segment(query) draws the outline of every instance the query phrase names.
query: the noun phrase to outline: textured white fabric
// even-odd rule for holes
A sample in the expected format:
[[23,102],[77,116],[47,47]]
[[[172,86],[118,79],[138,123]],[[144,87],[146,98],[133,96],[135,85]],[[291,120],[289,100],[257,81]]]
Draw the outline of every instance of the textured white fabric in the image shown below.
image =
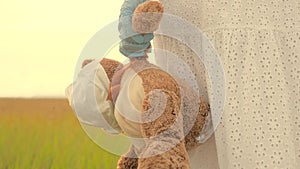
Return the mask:
[[[219,54],[226,77],[226,95],[225,110],[220,124],[215,134],[216,149],[203,143],[201,152],[192,154],[192,163],[200,162],[197,168],[201,169],[211,165],[205,163],[218,162],[220,169],[246,169],[259,168],[282,169],[296,169],[300,167],[300,67],[300,0],[250,0],[246,1],[236,0],[229,1],[225,0],[178,0],[172,1],[162,0],[165,7],[165,12],[179,16],[197,26],[210,40]],[[181,43],[165,36],[156,36],[153,46],[169,51],[183,59],[191,68],[195,72],[199,86],[209,82],[203,65],[188,47]],[[206,160],[200,157],[206,154],[213,160]],[[208,98],[211,93],[208,85]],[[217,153],[208,153],[213,150]],[[198,160],[195,156],[199,156]]]
[[70,104],[76,113],[78,119],[81,123],[101,128],[110,133],[115,134],[120,132],[120,129],[116,120],[114,116],[114,107],[111,101],[107,100],[106,99],[108,92],[110,82],[103,67],[95,60],[84,67],[79,73],[73,84],[69,86],[66,90],[66,94],[69,100]]

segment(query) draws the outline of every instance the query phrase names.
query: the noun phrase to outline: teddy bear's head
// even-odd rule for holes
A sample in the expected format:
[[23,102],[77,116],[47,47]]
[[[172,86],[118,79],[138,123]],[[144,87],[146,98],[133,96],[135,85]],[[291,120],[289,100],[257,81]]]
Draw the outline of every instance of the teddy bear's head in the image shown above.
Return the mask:
[[90,59],[85,60],[82,64],[82,69],[73,83],[66,90],[66,94],[68,98],[69,102],[71,106],[75,111],[79,121],[84,124],[101,128],[110,133],[119,133],[120,129],[113,115],[114,109],[114,105],[112,101],[106,98],[109,94],[110,89],[110,85],[114,74],[117,69],[123,66],[120,62],[113,60],[104,58],[100,62]]

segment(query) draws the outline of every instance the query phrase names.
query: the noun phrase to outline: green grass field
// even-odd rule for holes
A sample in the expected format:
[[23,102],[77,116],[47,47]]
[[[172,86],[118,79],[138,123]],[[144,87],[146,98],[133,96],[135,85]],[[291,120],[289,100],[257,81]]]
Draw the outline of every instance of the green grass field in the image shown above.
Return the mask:
[[6,101],[2,99],[0,103],[0,169],[115,169],[119,156],[114,155],[102,149],[91,140],[88,137],[82,129],[75,116],[65,105],[65,101],[61,102],[50,101],[41,103],[37,101],[22,103],[23,102]]

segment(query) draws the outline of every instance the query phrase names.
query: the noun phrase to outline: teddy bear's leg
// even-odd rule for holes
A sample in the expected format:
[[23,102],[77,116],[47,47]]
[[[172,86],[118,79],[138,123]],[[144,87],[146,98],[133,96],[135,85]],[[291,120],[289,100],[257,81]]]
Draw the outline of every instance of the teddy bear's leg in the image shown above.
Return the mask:
[[[142,119],[147,122],[141,123],[141,131],[143,136],[145,140],[146,145],[141,154],[141,158],[137,161],[139,162],[138,169],[168,169],[166,168],[175,169],[189,169],[189,159],[188,154],[185,147],[183,129],[182,116],[180,113],[180,100],[178,96],[174,93],[166,90],[160,91],[155,91],[148,94],[144,102],[144,109],[148,111],[145,111],[142,115]],[[165,102],[163,105],[160,98],[163,95]],[[151,120],[154,116],[155,120]]]
[[[188,154],[184,146],[184,142],[182,141],[174,147],[164,153],[152,156],[145,158],[140,158],[138,161],[138,169],[189,169],[189,163]],[[149,143],[143,153],[144,155],[147,154],[147,155],[152,154],[159,153],[161,150],[161,146],[165,145],[170,143],[162,141],[163,142],[161,142],[156,141],[152,143]]]
[[121,156],[118,162],[117,169],[137,169],[138,165],[138,158],[135,152],[135,149],[133,145],[132,144],[129,150],[125,155]]

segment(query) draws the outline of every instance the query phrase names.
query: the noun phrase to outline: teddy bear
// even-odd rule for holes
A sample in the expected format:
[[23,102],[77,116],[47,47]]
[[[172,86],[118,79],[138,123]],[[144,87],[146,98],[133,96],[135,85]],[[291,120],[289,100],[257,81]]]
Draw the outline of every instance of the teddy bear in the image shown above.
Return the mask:
[[[68,89],[68,97],[71,105],[77,115],[80,122],[101,128],[110,133],[121,133],[129,137],[132,142],[132,145],[126,154],[122,155],[117,164],[117,169],[163,169],[167,168],[174,169],[190,169],[188,151],[201,144],[198,139],[205,125],[210,112],[209,104],[203,99],[199,97],[196,93],[185,81],[166,72],[159,67],[149,62],[147,53],[151,51],[151,44],[150,42],[153,37],[153,33],[159,26],[163,11],[163,5],[158,1],[145,1],[132,8],[128,8],[125,4],[122,7],[123,12],[129,9],[129,13],[134,11],[133,16],[126,17],[125,20],[129,18],[132,25],[129,26],[130,31],[122,29],[127,26],[122,22],[119,26],[121,34],[130,34],[132,30],[139,35],[121,37],[120,52],[129,58],[129,63],[123,64],[117,61],[105,58],[99,62],[92,60],[85,60],[82,64],[82,72],[80,72],[72,88]],[[99,106],[100,112],[91,108],[95,105]],[[96,99],[87,99],[92,97],[96,97]],[[138,49],[133,47],[138,45]],[[90,80],[85,80],[87,76]],[[94,102],[92,106],[90,102]],[[125,0],[125,3],[130,1]]]
[[[201,133],[207,119],[210,110],[207,102],[197,96],[193,90],[186,82],[179,78],[172,76],[155,65],[151,64],[146,57],[130,58],[130,62],[124,65],[117,61],[105,58],[99,62],[92,60],[85,60],[82,64],[82,71],[73,86],[73,93],[69,98],[70,103],[75,111],[80,122],[99,127],[110,133],[121,133],[132,138],[141,139],[138,141],[134,141],[126,154],[122,155],[118,162],[117,169],[124,169],[165,168],[189,168],[189,162],[188,151],[199,145],[197,138]],[[88,96],[86,88],[82,91],[76,86],[86,86],[85,81],[80,81],[80,76],[94,77],[86,72],[90,72],[95,69],[95,79],[92,78],[88,83],[92,81],[94,86],[90,87],[99,102],[95,104],[100,108],[108,107],[109,113],[102,109],[103,118],[107,125],[92,123],[92,121],[96,121],[103,124],[94,115],[99,116],[99,112],[95,113],[90,108],[89,98],[83,101],[82,97],[94,97]],[[132,120],[134,115],[139,117],[140,121]],[[133,111],[129,102],[132,102],[132,106],[140,112]],[[103,79],[99,84],[98,80],[97,79]],[[109,106],[105,106],[106,103],[110,103]]]
[[[189,160],[187,152],[199,144],[196,139],[200,134],[209,112],[209,105],[205,101],[198,97],[192,89],[183,81],[174,77],[147,61],[147,58],[132,58],[129,64],[122,66],[124,67],[115,73],[107,73],[109,74],[118,74],[112,77],[111,88],[116,90],[108,93],[116,93],[109,97],[114,102],[116,107],[120,107],[119,110],[114,111],[116,119],[125,135],[133,137],[146,138],[145,143],[138,148],[133,144],[127,154],[123,155],[118,162],[118,169],[126,169],[137,168],[141,169],[148,168],[189,168]],[[126,107],[122,107],[125,99],[123,95],[127,88],[130,92],[129,97],[136,105],[136,109],[140,108],[141,114],[136,114],[142,119],[140,123],[129,120],[124,117],[133,111],[126,112]],[[129,87],[125,84],[129,82]],[[132,79],[128,82],[126,79]],[[138,95],[143,97],[135,97]],[[118,111],[124,111],[123,113]]]

